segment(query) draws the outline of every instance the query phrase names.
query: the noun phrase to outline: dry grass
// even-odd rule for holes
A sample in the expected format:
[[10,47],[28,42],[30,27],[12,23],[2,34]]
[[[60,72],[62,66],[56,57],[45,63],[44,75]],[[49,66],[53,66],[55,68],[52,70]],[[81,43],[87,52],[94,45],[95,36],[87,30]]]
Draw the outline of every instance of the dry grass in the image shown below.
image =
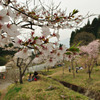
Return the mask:
[[68,68],[65,68],[65,72],[63,76],[62,71],[63,70],[60,70],[57,72],[49,76],[53,76],[51,77],[64,81],[77,85],[87,88],[94,89],[92,90],[100,91],[100,83],[99,85],[100,81],[100,66],[97,66],[96,68],[95,66],[91,75],[92,79],[90,79],[88,78],[88,74],[86,69],[78,71],[78,73],[76,73],[76,77],[74,79],[73,77],[73,73],[71,72],[72,73],[68,72]]
[[[89,79],[88,78],[87,70],[86,69],[78,71],[77,75],[76,73],[76,78],[73,78],[73,74],[69,72],[68,73],[68,68],[69,64],[67,62],[64,68],[64,75],[63,72],[63,67],[59,67],[52,69],[48,72],[43,71],[44,76],[40,74],[39,73],[40,79],[37,81],[30,82],[26,81],[26,79],[25,77],[24,84],[20,85],[21,84],[15,85],[11,85],[8,90],[8,92],[5,97],[4,100],[57,100],[55,99],[60,100],[91,100],[88,97],[84,96],[83,95],[73,91],[65,87],[61,84],[60,83],[49,78],[47,77],[51,77],[64,81],[77,85],[94,90],[100,92],[100,66],[94,67],[92,74],[92,78],[91,80]],[[49,90],[48,87],[49,87],[52,86],[53,88]],[[80,65],[84,60],[84,59],[80,61]]]
[[[30,82],[24,81],[24,84],[20,85],[19,83],[17,86],[15,85],[10,86],[10,87],[7,94],[6,95],[4,100],[57,100],[55,99],[60,100],[89,100],[89,98],[80,94],[69,89],[65,87],[59,83],[45,76],[43,76],[41,75],[39,80],[37,81]],[[49,86],[53,87],[52,89],[48,89],[48,87],[51,87]],[[17,91],[16,93],[15,88],[16,86]],[[19,91],[17,90],[20,89]]]

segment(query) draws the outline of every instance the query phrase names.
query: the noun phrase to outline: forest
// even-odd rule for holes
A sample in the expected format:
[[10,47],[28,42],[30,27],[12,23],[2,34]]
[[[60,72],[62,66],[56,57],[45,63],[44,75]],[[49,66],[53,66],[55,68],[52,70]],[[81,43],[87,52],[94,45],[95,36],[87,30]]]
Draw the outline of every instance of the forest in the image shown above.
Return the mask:
[[77,43],[81,42],[80,45],[80,46],[89,44],[89,43],[93,41],[93,40],[100,39],[100,16],[97,17],[99,18],[94,18],[90,24],[90,21],[88,20],[87,24],[82,27],[83,28],[77,29],[74,31],[72,31],[70,41],[70,46],[74,44],[78,44]]

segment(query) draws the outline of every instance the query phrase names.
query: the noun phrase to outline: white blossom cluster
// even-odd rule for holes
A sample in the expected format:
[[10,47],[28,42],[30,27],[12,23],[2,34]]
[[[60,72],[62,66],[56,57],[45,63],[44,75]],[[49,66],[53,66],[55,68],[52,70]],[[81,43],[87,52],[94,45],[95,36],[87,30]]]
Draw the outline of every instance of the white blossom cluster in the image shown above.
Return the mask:
[[[0,47],[5,48],[5,45],[9,45],[11,42],[15,48],[16,47],[20,49],[15,55],[15,58],[19,58],[26,59],[33,54],[31,53],[34,52],[35,57],[32,62],[33,63],[40,63],[44,62],[46,65],[47,66],[54,66],[57,62],[62,61],[63,61],[64,57],[64,54],[66,53],[66,49],[67,49],[64,45],[60,46],[58,43],[59,39],[59,29],[62,28],[62,29],[67,28],[72,28],[78,24],[82,21],[82,16],[78,16],[78,18],[74,16],[66,16],[64,11],[61,11],[61,9],[57,10],[52,16],[49,11],[43,10],[45,11],[41,10],[35,9],[32,11],[31,12],[23,6],[21,8],[21,5],[17,4],[15,0],[14,1],[8,0],[1,0],[0,3]],[[20,34],[21,36],[21,32],[20,29],[23,28],[29,29],[31,30],[29,37],[25,40],[19,38]],[[35,28],[32,26],[36,26],[41,27],[41,34],[40,36],[36,36]],[[56,37],[57,39],[56,43],[50,42],[49,41],[50,38],[54,38],[52,37]],[[52,28],[54,29],[53,33],[50,32],[50,28]],[[68,59],[68,57],[66,57],[64,58]]]

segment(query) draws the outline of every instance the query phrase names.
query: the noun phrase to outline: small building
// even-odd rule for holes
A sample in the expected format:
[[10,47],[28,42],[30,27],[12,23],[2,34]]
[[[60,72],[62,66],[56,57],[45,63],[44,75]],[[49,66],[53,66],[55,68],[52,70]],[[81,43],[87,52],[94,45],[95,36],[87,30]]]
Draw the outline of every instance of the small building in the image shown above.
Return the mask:
[[0,79],[5,79],[6,71],[6,66],[0,66]]
[[13,67],[4,66],[0,66],[0,79],[4,79],[6,77],[7,79],[7,75],[8,71]]
[[0,73],[2,73],[6,72],[6,66],[0,66]]

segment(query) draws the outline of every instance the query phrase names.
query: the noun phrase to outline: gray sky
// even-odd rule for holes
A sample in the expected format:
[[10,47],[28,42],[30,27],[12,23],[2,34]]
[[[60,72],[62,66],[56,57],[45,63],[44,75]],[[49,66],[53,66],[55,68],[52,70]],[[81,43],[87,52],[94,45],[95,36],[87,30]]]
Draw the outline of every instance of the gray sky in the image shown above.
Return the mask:
[[[60,7],[62,9],[66,9],[67,7],[67,14],[69,14],[69,12],[70,12],[74,9],[78,9],[79,11],[78,15],[79,14],[80,14],[84,16],[89,12],[89,14],[98,14],[99,16],[100,12],[100,0],[42,0],[40,1],[47,3],[48,4],[52,3],[50,2],[53,1],[55,5],[58,5],[60,1],[61,2]],[[60,40],[63,41],[67,39],[67,41],[69,41],[68,37],[69,39],[72,31],[73,30],[75,29],[64,29],[66,30],[61,30],[60,33]],[[84,19],[82,26],[81,27],[86,23],[88,19],[86,19],[85,21]],[[92,16],[94,17],[90,17],[89,19],[91,22],[93,18],[98,16]],[[39,0],[35,0],[35,4],[39,3]],[[69,43],[66,44],[69,45]],[[17,0],[19,1],[21,0]]]
[[[96,14],[100,15],[100,0],[52,0],[56,3],[54,4],[59,4],[57,3],[61,1],[61,3],[60,7],[63,9],[67,8],[67,13],[71,12],[73,9],[78,9],[79,10],[79,14],[83,15],[84,17],[89,11],[89,14]],[[60,31],[60,37],[61,43],[63,43],[67,45],[69,48],[69,40],[72,30],[76,30],[74,29],[68,29]],[[82,26],[81,27],[86,23],[88,19],[86,19],[85,21],[84,19]],[[89,19],[91,22],[93,18],[98,16],[92,16],[94,17],[90,17]]]
[[[89,12],[89,14],[100,14],[100,0],[57,0],[53,0],[55,3],[55,4],[59,4],[60,1],[61,1],[61,3],[60,7],[63,9],[67,8],[67,14],[73,10],[74,9],[78,9],[79,11],[78,15],[79,14],[80,14],[84,16]],[[70,37],[70,33],[69,32],[73,30],[68,29],[63,31],[65,34],[66,30],[68,34],[66,35],[68,36],[63,35],[63,37],[61,34],[61,40],[67,38],[65,37]],[[85,19],[83,23],[82,26],[86,23],[88,19],[87,19],[86,20]],[[95,17],[97,16],[95,16],[93,17],[88,18],[91,20]],[[48,2],[53,1],[51,0],[42,0],[45,1],[50,1]],[[62,31],[61,32],[62,34]]]
[[[84,16],[89,12],[89,14],[100,14],[100,0],[42,0],[40,1],[47,3],[45,4],[49,4],[53,1],[55,5],[58,5],[61,1],[60,8],[62,9],[66,9],[67,7],[67,14],[69,14],[69,12],[70,12],[74,9],[78,9],[79,11],[78,15],[79,14],[80,14]],[[62,35],[64,33],[66,33],[66,30],[63,30],[63,33],[61,32],[62,34],[61,33],[61,39],[60,37],[61,40],[66,38],[66,37],[70,37],[70,32],[69,34],[69,32],[72,30],[67,29],[67,32],[68,33],[67,36],[63,35],[62,37]],[[39,0],[35,0],[35,4],[38,4],[39,2]],[[86,23],[88,19],[86,21],[85,19],[83,23],[82,26]],[[91,20],[95,17],[90,17],[92,18],[88,18]]]
[[[68,13],[74,9],[78,9],[80,12],[80,14],[84,15],[88,12],[93,13],[100,14],[100,10],[99,12],[100,8],[100,0],[41,0],[42,1],[49,3],[48,4],[52,1],[56,4],[55,5],[59,4],[60,1],[61,3],[60,7],[63,8],[61,9],[67,8],[68,12]],[[35,1],[38,2],[38,0]]]

